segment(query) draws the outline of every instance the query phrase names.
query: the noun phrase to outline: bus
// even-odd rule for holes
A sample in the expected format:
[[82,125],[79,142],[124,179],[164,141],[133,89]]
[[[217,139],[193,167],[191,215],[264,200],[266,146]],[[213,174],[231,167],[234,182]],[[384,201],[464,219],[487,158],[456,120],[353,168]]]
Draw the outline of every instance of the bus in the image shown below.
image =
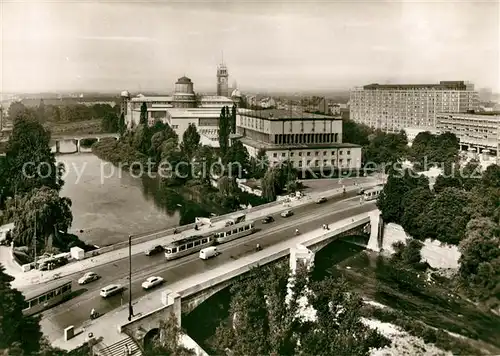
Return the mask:
[[225,227],[220,229],[213,233],[216,243],[220,244],[228,242],[251,234],[255,232],[255,224],[252,220],[248,222],[244,222],[234,225]]
[[369,189],[365,190],[363,194],[364,194],[364,200],[367,201],[374,200],[378,198],[383,189],[383,186],[376,186],[376,187]]
[[72,281],[55,281],[44,285],[38,288],[24,292],[23,293],[25,297],[25,305],[23,309],[23,315],[32,315],[41,312],[69,299],[72,292]]

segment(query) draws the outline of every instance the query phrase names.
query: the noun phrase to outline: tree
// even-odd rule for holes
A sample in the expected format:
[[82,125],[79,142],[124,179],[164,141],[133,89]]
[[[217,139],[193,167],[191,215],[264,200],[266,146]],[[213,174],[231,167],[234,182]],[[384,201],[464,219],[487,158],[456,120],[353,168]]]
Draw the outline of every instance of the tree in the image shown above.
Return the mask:
[[46,187],[43,187],[38,189],[34,189],[30,194],[23,197],[18,207],[14,220],[15,227],[14,232],[14,241],[17,246],[21,245],[32,246],[33,236],[37,236],[37,247],[52,247],[49,239],[52,235],[57,239],[58,230],[66,233],[72,223],[73,217],[71,210],[71,199],[59,196],[57,191]]
[[439,194],[428,204],[424,213],[420,215],[422,225],[420,239],[425,239],[427,238],[436,239],[442,242],[452,244],[457,244],[463,239],[466,225],[470,218],[470,216],[467,210],[467,206],[470,202],[470,193],[454,188],[447,188]]
[[231,124],[230,128],[230,132],[234,134],[236,134],[236,120],[237,112],[236,105],[233,105],[231,112],[231,120],[230,124]]
[[40,123],[44,123],[46,119],[46,114],[45,107],[43,99],[41,99],[37,109],[37,116],[38,120]]
[[211,186],[211,179],[217,178],[221,173],[216,164],[218,160],[216,153],[213,147],[202,145],[196,152],[194,157],[193,172],[195,178],[200,180],[207,185]]
[[225,197],[233,196],[238,193],[240,192],[240,190],[235,179],[227,176],[224,176],[218,179],[218,188],[220,193]]
[[123,135],[126,130],[126,125],[125,120],[123,112],[120,116],[118,124],[118,133],[121,135]]
[[348,119],[344,119],[342,123],[342,142],[350,143],[365,146],[369,145],[370,141],[369,140],[369,135],[373,133],[372,129],[365,125],[356,123],[353,121]]
[[10,282],[15,279],[4,273],[4,267],[0,264],[0,354],[9,355],[37,355],[40,348],[40,342],[42,335],[39,324],[39,317],[25,316],[22,311],[24,307],[25,300],[23,295],[18,290],[10,288]]
[[193,356],[197,354],[194,351],[181,346],[180,340],[181,330],[177,323],[177,319],[173,313],[172,313],[166,321],[162,320],[160,323],[159,334],[153,338],[152,343],[145,348],[145,356]]
[[370,143],[363,152],[363,161],[365,166],[373,167],[373,165],[388,165],[384,167],[387,172],[389,167],[401,161],[407,155],[408,147],[408,143],[406,135],[403,131],[398,134],[389,134],[379,131],[374,134],[370,140]]
[[139,124],[142,125],[147,125],[148,123],[148,116],[147,105],[144,101],[141,106],[140,113],[140,119]]
[[396,223],[400,223],[402,217],[404,212],[403,199],[404,195],[410,191],[418,187],[428,187],[428,179],[424,176],[417,175],[412,170],[406,169],[402,171],[391,170],[386,183],[377,201],[377,206],[381,211],[384,222],[388,223],[392,222]]
[[8,110],[8,116],[11,121],[14,122],[18,116],[27,111],[29,111],[29,109],[24,106],[21,102],[12,102],[9,107]]
[[403,212],[400,222],[406,233],[417,239],[421,237],[421,232],[422,220],[421,216],[425,211],[434,198],[434,196],[430,191],[428,187],[418,187],[408,191],[404,195],[402,200]]
[[443,175],[439,175],[436,179],[436,180],[433,187],[434,192],[439,193],[446,189],[447,188],[452,188],[463,189],[463,183],[460,177],[450,176],[444,177]]
[[220,153],[221,157],[225,157],[229,146],[230,125],[230,121],[228,116],[226,113],[229,111],[227,106],[222,108],[219,120],[219,129],[218,133],[219,135],[219,139]]
[[7,145],[6,152],[6,159],[5,164],[7,168],[8,184],[8,196],[13,196],[14,192],[21,193],[26,193],[35,188],[46,186],[60,191],[64,183],[62,179],[63,170],[63,166],[56,164],[55,155],[51,151],[49,143],[50,141],[50,133],[46,131],[40,123],[38,123],[32,113],[26,112],[22,112],[16,117],[12,133]]
[[249,155],[247,150],[240,141],[234,141],[228,149],[224,158],[223,157],[223,162],[228,165],[228,174],[232,177],[236,177],[240,178],[248,172],[250,166],[249,159]]
[[249,176],[256,179],[260,179],[264,177],[265,174],[269,167],[269,161],[265,150],[261,149],[258,152],[256,157],[251,157],[249,164]]
[[495,164],[488,166],[486,170],[483,174],[482,181],[484,186],[488,187],[499,188],[500,188],[500,166],[499,166]]
[[111,112],[108,112],[103,115],[102,119],[101,126],[104,132],[109,132],[114,133],[119,132],[119,120],[116,114]]
[[181,150],[188,159],[190,162],[195,153],[200,147],[200,134],[198,133],[195,125],[191,123],[186,130],[183,135],[183,139],[180,146]]
[[459,270],[459,277],[462,282],[467,288],[470,294],[477,300],[485,300],[492,296],[498,297],[500,294],[500,226],[486,218],[472,219],[467,225],[465,237],[460,243],[459,247],[461,254],[459,261],[460,265]]
[[268,170],[262,179],[261,183],[262,189],[262,197],[268,201],[269,202],[275,201],[277,197],[276,177],[275,179],[276,172],[273,170]]
[[151,141],[150,131],[148,126],[144,124],[140,124],[135,130],[134,132],[133,139],[133,147],[140,152],[147,155],[150,153],[150,149]]

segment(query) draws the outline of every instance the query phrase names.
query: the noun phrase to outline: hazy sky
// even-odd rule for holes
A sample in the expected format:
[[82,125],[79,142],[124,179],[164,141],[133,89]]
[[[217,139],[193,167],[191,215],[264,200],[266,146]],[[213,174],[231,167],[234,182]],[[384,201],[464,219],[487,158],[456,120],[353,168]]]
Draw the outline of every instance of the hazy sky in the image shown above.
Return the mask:
[[476,88],[489,87],[500,93],[500,8],[498,0],[484,1],[366,1],[362,2],[332,1],[328,2],[286,1],[268,3],[256,1],[201,2],[133,1],[54,1],[0,0],[0,91],[118,91],[127,89],[133,92],[151,90],[170,92],[176,79],[184,74],[190,77],[199,91],[215,91],[215,72],[223,51],[230,75],[230,85],[236,80],[241,91],[260,89],[297,91],[302,89],[313,90],[345,89],[374,82],[384,83],[409,82],[437,82],[441,80],[469,80],[476,84]]

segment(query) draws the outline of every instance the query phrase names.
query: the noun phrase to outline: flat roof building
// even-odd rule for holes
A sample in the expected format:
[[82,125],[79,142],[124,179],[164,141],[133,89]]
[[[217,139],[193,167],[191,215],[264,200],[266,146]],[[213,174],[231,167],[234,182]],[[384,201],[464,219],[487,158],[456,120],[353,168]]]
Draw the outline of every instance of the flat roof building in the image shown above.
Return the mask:
[[388,85],[372,84],[352,90],[350,94],[350,118],[357,123],[361,123],[373,128],[395,133],[407,127],[432,128],[436,127],[436,114],[443,112],[466,112],[472,110],[477,110],[479,104],[478,93],[474,90],[474,86],[463,81],[442,81],[438,84],[392,84]]
[[237,115],[237,134],[243,136],[240,140],[247,149],[252,157],[256,157],[260,149],[265,151],[270,164],[275,164],[279,162],[288,160],[297,169],[306,169],[331,171],[338,169],[359,169],[361,165],[361,146],[342,142],[342,119],[338,117],[278,109],[264,110],[257,110],[239,109]]

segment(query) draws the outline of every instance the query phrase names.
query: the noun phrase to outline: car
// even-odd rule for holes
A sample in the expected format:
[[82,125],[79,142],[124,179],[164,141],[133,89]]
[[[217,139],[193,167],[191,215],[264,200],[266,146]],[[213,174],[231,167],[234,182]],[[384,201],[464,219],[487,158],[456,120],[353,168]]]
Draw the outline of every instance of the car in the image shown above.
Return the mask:
[[272,216],[269,216],[265,217],[263,220],[262,218],[262,223],[265,224],[270,223],[274,221],[274,218]]
[[285,218],[289,217],[293,215],[293,212],[291,210],[287,210],[283,212],[280,215],[284,218]]
[[317,199],[316,203],[319,204],[323,203],[327,201],[327,198],[323,197],[319,197],[321,198]]
[[359,188],[357,192],[357,195],[363,195],[365,190],[364,188]]
[[119,284],[111,284],[101,289],[100,294],[101,297],[106,298],[113,295],[120,293],[122,290],[123,292],[123,286]]
[[154,277],[150,277],[147,279],[142,284],[142,288],[146,290],[152,288],[161,284],[165,281],[164,280],[162,277],[152,276]]
[[163,246],[159,245],[157,245],[145,251],[145,255],[148,256],[150,256],[163,252],[164,250]]
[[96,273],[92,272],[87,272],[78,280],[78,284],[81,285],[87,284],[100,278]]

